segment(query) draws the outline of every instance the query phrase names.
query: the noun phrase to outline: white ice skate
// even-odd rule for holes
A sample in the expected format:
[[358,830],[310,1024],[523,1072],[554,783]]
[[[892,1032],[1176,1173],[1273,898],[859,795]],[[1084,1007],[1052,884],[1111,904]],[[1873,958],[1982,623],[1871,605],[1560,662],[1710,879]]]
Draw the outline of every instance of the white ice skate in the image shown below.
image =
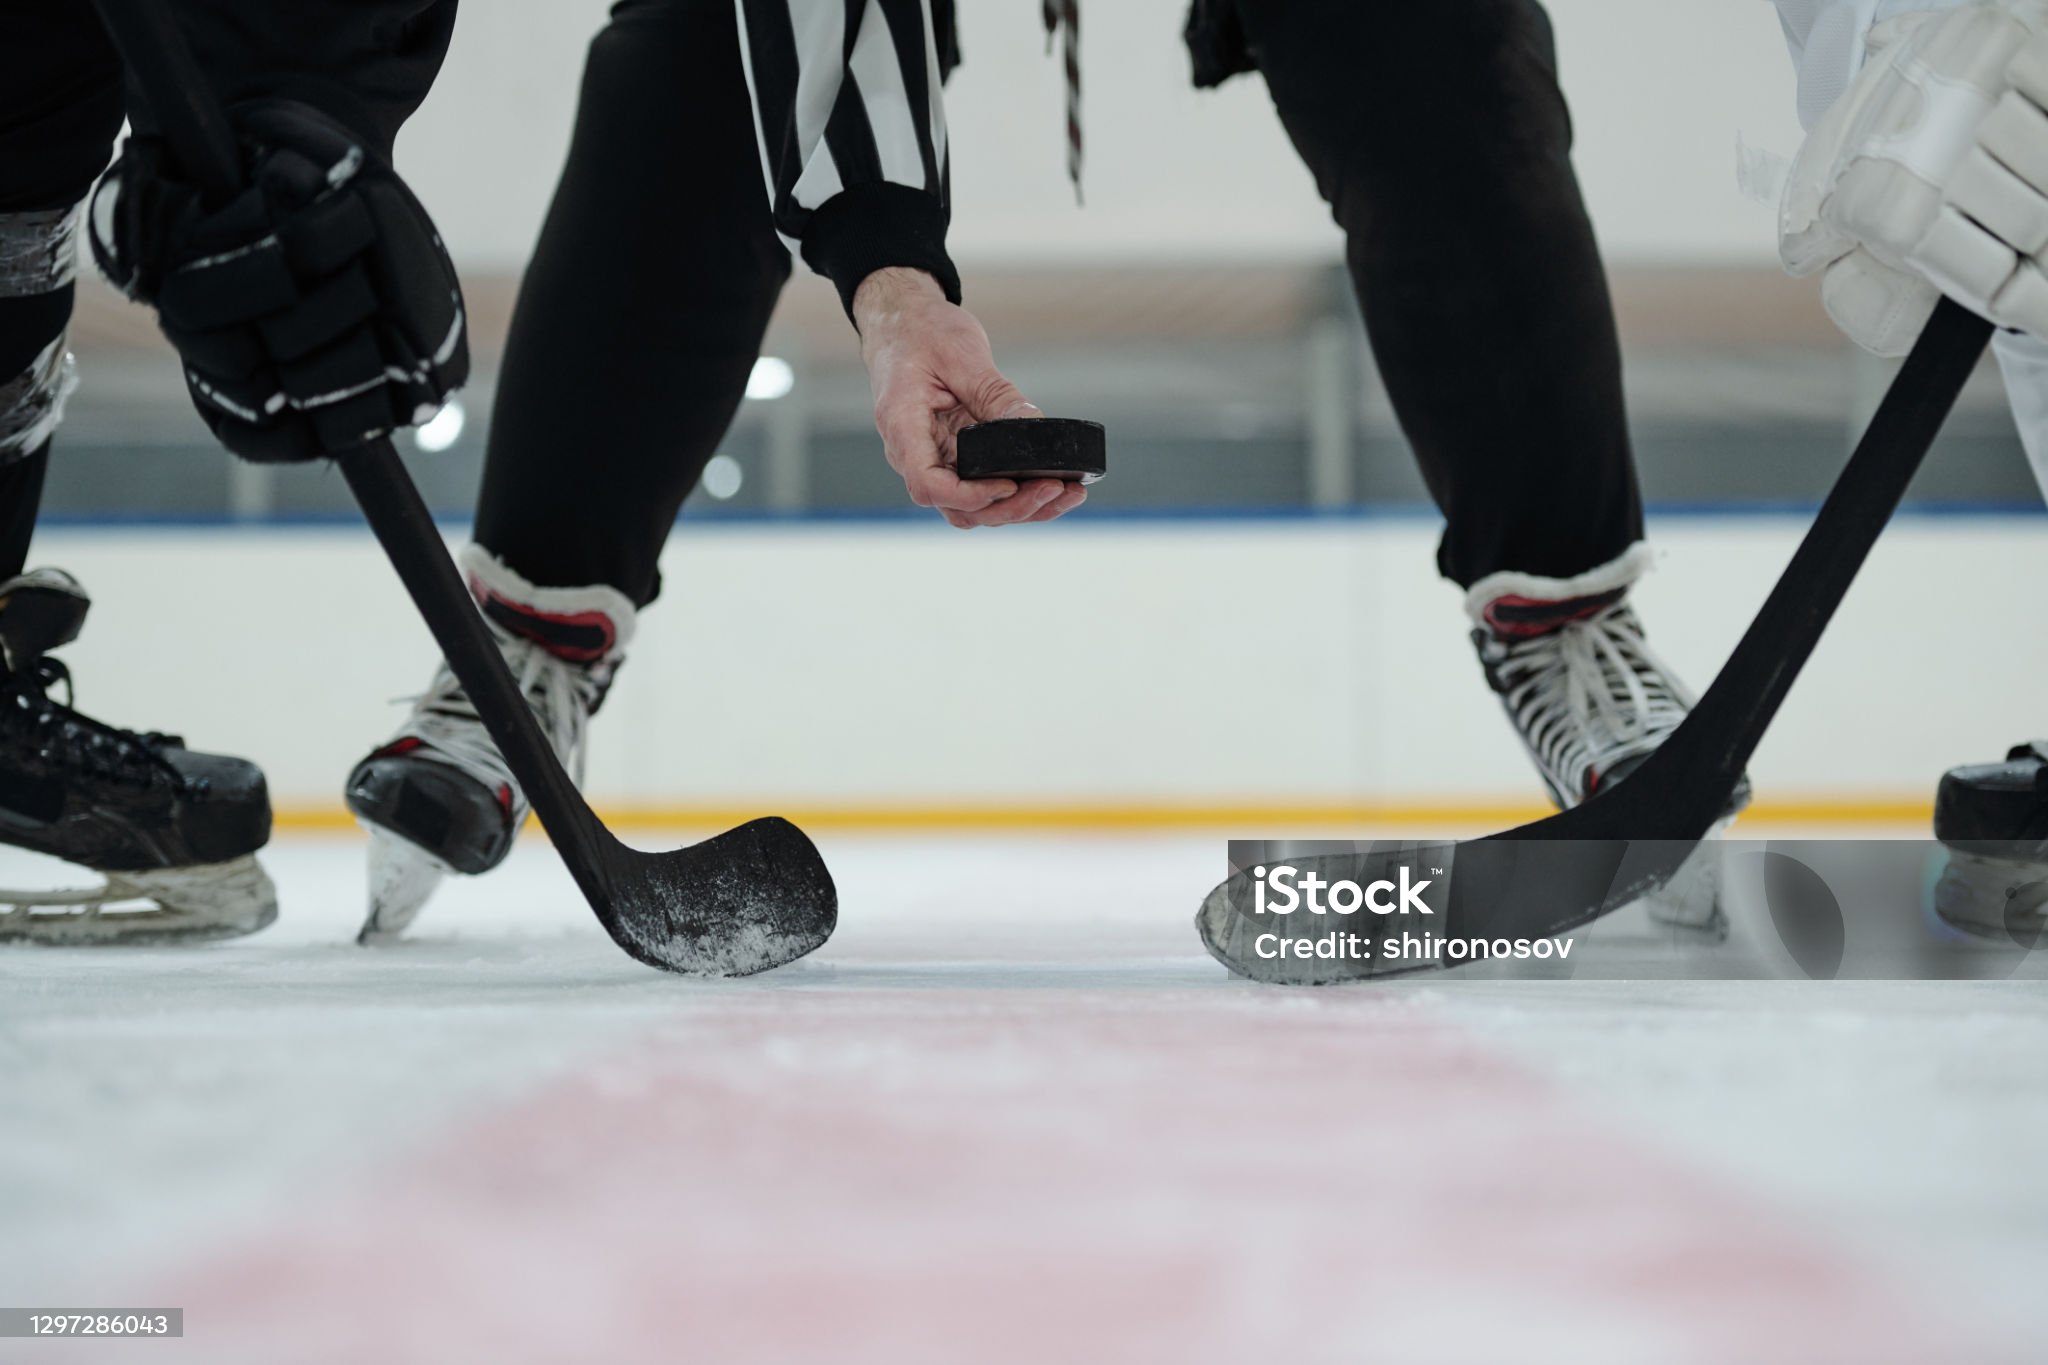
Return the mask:
[[[1649,647],[1640,623],[1625,597],[1648,563],[1647,546],[1637,545],[1619,560],[1568,580],[1505,573],[1492,575],[1472,587],[1466,599],[1481,663],[1558,806],[1572,807],[1631,774],[1684,720],[1695,700]],[[1745,780],[1720,823],[1667,885],[1644,900],[1651,917],[1659,923],[1717,940],[1728,932],[1719,902],[1719,836],[1750,798]]]
[[[502,863],[527,815],[528,803],[461,686],[444,661],[395,737],[360,762],[349,778],[346,801],[369,832],[369,911],[358,941],[368,944],[396,938],[413,922],[446,873],[479,874]],[[589,717],[599,708],[634,630],[635,610],[625,595],[608,586],[542,589],[474,544],[459,556],[469,585],[534,716],[572,780],[582,784]]]

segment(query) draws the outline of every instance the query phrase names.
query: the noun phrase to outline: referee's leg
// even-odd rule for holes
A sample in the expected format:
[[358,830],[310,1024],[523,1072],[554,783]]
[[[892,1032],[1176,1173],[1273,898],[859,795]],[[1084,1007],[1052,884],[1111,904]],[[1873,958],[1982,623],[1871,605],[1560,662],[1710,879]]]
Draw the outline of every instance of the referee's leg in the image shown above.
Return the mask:
[[644,606],[658,591],[657,560],[678,511],[732,422],[791,263],[772,228],[731,0],[627,0],[591,44],[569,158],[521,288],[501,371],[476,521],[476,540],[532,582],[549,588],[607,584]]
[[1603,268],[1570,160],[1571,124],[1558,81],[1549,19],[1535,0],[1239,0],[1245,28],[1284,124],[1347,236],[1348,262],[1388,394],[1448,524],[1439,555],[1441,571],[1463,586],[1501,570],[1564,579],[1616,560],[1642,535],[1640,500],[1625,421],[1619,350]]

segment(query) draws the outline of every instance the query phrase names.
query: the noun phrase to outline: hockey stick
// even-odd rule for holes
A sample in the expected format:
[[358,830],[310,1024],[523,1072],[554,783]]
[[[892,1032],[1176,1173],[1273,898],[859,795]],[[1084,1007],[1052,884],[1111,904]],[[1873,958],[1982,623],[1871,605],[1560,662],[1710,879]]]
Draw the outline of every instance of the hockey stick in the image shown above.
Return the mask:
[[[836,892],[828,871],[809,838],[785,819],[758,819],[689,848],[650,854],[625,847],[596,818],[542,735],[389,439],[379,439],[337,458],[345,478],[378,540],[598,919],[625,951],[651,966],[692,974],[745,975],[784,965],[823,944],[836,926]],[[180,162],[208,194],[227,198],[243,179],[236,140],[166,0],[96,0],[100,14]]]
[[[1576,927],[1662,888],[1719,820],[1759,742],[1903,495],[1988,343],[1993,326],[1952,301],[1941,301],[1780,580],[1705,695],[1678,729],[1627,779],[1575,808],[1500,834],[1453,844],[1367,844],[1355,852],[1296,860],[1328,881],[1434,883],[1430,922],[1396,915],[1263,914],[1253,871],[1241,868],[1206,897],[1196,922],[1205,944],[1226,966],[1258,979],[1301,985],[1453,966],[1386,955],[1387,942],[1424,932],[1446,939],[1538,939]],[[1362,940],[1365,956],[1303,956],[1277,945],[1290,940],[1329,940],[1346,935]]]

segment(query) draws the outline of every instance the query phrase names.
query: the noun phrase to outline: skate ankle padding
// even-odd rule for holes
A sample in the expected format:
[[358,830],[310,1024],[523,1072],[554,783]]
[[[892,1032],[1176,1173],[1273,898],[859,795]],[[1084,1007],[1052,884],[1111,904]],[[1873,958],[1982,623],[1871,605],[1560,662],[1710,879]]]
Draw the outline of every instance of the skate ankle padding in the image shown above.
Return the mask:
[[615,588],[602,584],[574,587],[544,587],[534,584],[478,544],[465,545],[458,558],[472,594],[486,618],[503,631],[531,641],[566,662],[589,665],[618,660],[634,634],[636,613],[630,598]]
[[1622,600],[1653,562],[1649,546],[1638,541],[1616,559],[1565,579],[1502,570],[1481,579],[1466,592],[1466,611],[1475,625],[1506,639],[1529,639],[1546,634],[1574,621],[1586,619]]
[[30,571],[0,583],[0,652],[9,671],[16,671],[77,638],[90,605],[90,598],[74,578],[60,570],[45,568]]

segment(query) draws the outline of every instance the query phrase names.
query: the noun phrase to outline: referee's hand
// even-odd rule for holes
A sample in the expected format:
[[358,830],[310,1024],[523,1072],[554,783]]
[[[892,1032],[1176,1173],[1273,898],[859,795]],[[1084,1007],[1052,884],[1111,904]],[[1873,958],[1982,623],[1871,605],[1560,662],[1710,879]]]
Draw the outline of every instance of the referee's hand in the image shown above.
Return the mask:
[[889,464],[904,480],[913,504],[934,508],[957,528],[1049,521],[1080,505],[1087,495],[1082,485],[1058,480],[961,480],[955,472],[955,437],[962,428],[982,421],[1043,415],[996,367],[986,332],[970,312],[947,301],[936,280],[921,270],[889,267],[867,276],[855,294],[853,312],[875,401],[875,418]]

